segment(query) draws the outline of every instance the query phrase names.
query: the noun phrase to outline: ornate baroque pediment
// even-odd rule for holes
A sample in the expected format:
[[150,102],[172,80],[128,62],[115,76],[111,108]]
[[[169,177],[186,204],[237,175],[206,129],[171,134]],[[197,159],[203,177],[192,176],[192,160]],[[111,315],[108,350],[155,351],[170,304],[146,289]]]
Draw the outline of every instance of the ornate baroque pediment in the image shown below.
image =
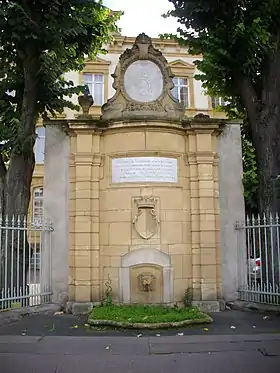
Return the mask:
[[173,75],[166,59],[160,50],[154,48],[151,38],[144,34],[139,34],[132,48],[126,49],[119,59],[119,62],[112,77],[114,78],[113,87],[116,91],[115,95],[104,104],[102,108],[102,119],[109,120],[115,119],[118,120],[140,118],[167,118],[180,120],[184,115],[184,107],[173,96],[171,92],[174,85],[172,80]]
[[173,61],[169,63],[169,66],[172,67],[180,67],[188,69],[193,70],[195,69],[195,65],[187,62],[180,59]]
[[83,73],[107,73],[108,75],[109,71],[109,67],[111,63],[111,61],[106,60],[99,57],[96,57],[96,59],[86,59],[85,64],[85,66],[83,70]]
[[181,60],[182,59],[177,59],[177,60],[170,62],[169,65],[171,69],[175,76],[184,77],[193,77],[195,73],[196,66],[195,65],[185,61]]

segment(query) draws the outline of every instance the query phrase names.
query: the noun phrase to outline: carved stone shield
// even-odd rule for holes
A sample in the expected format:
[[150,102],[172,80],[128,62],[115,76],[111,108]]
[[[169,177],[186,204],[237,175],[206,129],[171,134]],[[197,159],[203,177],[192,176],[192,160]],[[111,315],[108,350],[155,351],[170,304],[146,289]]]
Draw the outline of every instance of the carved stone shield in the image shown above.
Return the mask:
[[158,217],[156,211],[156,200],[150,197],[151,198],[145,197],[136,200],[136,212],[135,216],[133,220],[133,224],[137,233],[138,233],[140,237],[146,240],[150,239],[156,234],[158,227],[159,222]]

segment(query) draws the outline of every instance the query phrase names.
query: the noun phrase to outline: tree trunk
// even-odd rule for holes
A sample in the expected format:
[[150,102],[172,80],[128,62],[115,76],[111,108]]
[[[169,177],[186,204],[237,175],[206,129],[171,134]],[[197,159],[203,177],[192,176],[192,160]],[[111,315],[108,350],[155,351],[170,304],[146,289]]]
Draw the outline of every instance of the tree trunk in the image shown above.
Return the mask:
[[277,213],[280,217],[280,201],[278,192],[276,186],[276,179],[280,172],[280,116],[273,113],[268,113],[268,107],[261,115],[261,120],[257,132],[253,135],[259,140],[254,142],[256,150],[259,174],[259,180],[260,184],[259,191],[259,200],[261,217],[265,217],[264,223],[269,226],[262,229],[262,234],[263,238],[261,248],[261,256],[263,279],[263,283],[269,283],[269,286],[280,285],[279,268],[280,257],[279,256],[279,228],[275,227]]
[[[28,258],[30,250],[28,244],[27,235],[27,231],[23,226],[23,219],[18,220],[19,215],[22,217],[27,216],[30,199],[30,191],[35,162],[33,148],[35,139],[36,117],[37,91],[37,86],[39,67],[39,57],[35,46],[31,44],[26,46],[24,53],[23,65],[24,73],[24,89],[21,112],[21,119],[17,139],[17,146],[13,149],[10,160],[8,169],[5,176],[3,186],[3,206],[2,210],[7,218],[7,225],[20,223],[21,232],[16,228],[13,230],[3,228],[3,233],[5,238],[2,242],[2,258],[5,257],[1,264],[2,274],[0,281],[0,289],[4,287],[7,294],[7,288],[10,288],[10,295],[16,289],[21,288],[24,294],[26,291],[26,278],[29,262]],[[6,279],[4,281],[3,274]]]
[[269,56],[263,72],[263,85],[260,99],[261,103],[259,118],[259,123],[251,123],[253,134],[253,139],[256,150],[260,175],[260,208],[262,213],[280,213],[280,200],[276,194],[275,182],[278,175],[280,175],[280,149],[279,145],[280,135],[280,94],[279,90],[280,80],[280,72],[279,68],[280,62],[280,51],[276,51],[273,55]]
[[258,166],[260,187],[259,198],[260,212],[263,214],[280,213],[280,200],[277,194],[277,190],[275,186],[276,179],[280,172],[280,117],[271,116],[267,116],[265,123],[260,123],[259,128],[254,137],[257,137],[257,141],[254,141],[254,145],[256,150],[256,155]]
[[[280,80],[280,73],[279,69],[280,59],[280,52],[278,52],[268,61],[266,70],[264,73],[263,82],[262,97],[259,97],[252,83],[248,77],[238,76],[236,80],[243,103],[246,109],[249,123],[251,128],[253,144],[256,150],[256,158],[258,166],[259,176],[259,204],[261,216],[266,216],[265,224],[275,223],[275,220],[270,220],[270,216],[275,216],[276,213],[280,214],[280,200],[275,181],[280,172],[280,94],[279,90]],[[262,273],[263,283],[269,286],[279,284],[279,241],[277,228],[268,226],[261,229],[261,234],[262,238],[259,250],[261,258]]]

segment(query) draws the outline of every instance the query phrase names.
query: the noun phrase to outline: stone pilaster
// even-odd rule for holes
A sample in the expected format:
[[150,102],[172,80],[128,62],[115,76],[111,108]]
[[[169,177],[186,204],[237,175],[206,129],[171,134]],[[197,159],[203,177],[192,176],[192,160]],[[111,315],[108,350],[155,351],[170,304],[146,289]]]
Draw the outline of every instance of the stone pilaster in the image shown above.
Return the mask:
[[[190,198],[190,219],[191,241],[192,272],[192,278],[193,296],[195,300],[201,300],[201,264],[199,238],[199,234],[200,226],[198,216],[198,185],[197,166],[195,153],[188,152],[187,156],[189,171]],[[194,136],[190,135],[188,139],[189,141],[189,149],[192,149],[193,142],[196,138]]]
[[200,246],[201,268],[201,300],[217,300],[217,257],[216,216],[214,190],[214,172],[213,168],[214,160],[214,153],[210,151],[196,153],[198,173],[199,218],[200,232]]
[[217,222],[218,206],[217,201],[218,197],[216,189],[217,189],[218,177],[217,172],[216,135],[211,128],[192,131],[188,131],[188,151],[187,156],[190,175],[191,220],[192,244],[193,284],[194,301],[217,301],[218,297],[218,288],[220,281],[218,272],[217,259],[219,256],[219,236],[217,232],[218,228]]
[[72,220],[69,226],[74,228],[70,233],[72,236],[72,258],[74,265],[70,281],[71,287],[74,287],[74,299],[79,302],[92,301],[100,301],[99,264],[99,184],[101,157],[99,151],[99,134],[94,133],[81,130],[75,130],[75,139],[72,143],[72,157],[71,168],[75,169],[71,172],[72,180],[72,191],[74,199],[71,204],[72,208],[70,219]]

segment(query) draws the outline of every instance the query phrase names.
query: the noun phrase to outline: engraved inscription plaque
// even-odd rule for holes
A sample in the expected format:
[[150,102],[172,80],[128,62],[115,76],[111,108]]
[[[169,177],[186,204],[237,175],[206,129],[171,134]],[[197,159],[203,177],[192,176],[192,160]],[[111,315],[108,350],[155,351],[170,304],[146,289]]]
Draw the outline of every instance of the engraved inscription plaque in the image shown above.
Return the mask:
[[112,183],[135,183],[139,182],[176,183],[178,182],[178,161],[176,158],[162,157],[129,157],[125,158],[116,158],[112,159]]
[[140,61],[133,62],[127,69],[124,76],[124,87],[127,94],[130,98],[136,101],[141,102],[150,102],[156,100],[161,94],[163,90],[163,77],[162,73],[160,69],[156,64],[151,61],[147,60],[138,60]]

